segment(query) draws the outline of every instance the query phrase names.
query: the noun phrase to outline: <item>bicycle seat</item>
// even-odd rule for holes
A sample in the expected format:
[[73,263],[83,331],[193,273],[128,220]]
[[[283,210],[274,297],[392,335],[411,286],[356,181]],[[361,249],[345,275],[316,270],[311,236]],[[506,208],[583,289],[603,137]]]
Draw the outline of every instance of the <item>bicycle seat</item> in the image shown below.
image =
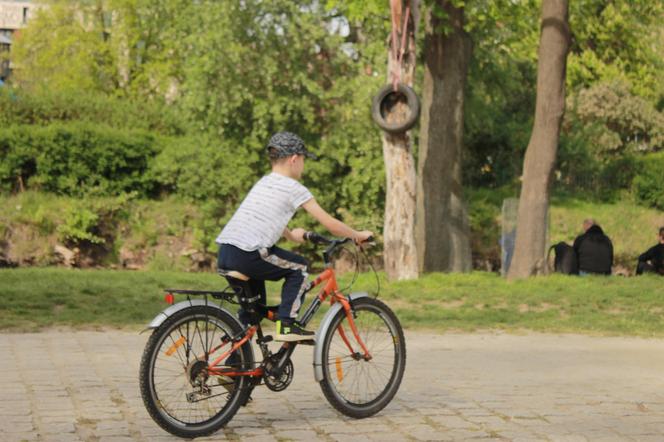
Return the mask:
[[217,271],[219,275],[236,279],[244,281],[248,281],[250,278],[239,271],[226,269],[218,269]]

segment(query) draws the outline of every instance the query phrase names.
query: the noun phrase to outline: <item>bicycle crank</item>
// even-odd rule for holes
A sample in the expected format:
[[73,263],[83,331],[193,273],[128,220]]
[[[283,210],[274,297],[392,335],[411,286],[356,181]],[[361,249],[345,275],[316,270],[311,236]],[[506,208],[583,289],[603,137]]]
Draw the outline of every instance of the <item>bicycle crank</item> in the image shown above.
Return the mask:
[[289,386],[292,381],[294,373],[294,367],[292,361],[288,360],[278,375],[270,370],[275,368],[274,362],[270,362],[266,365],[263,376],[263,380],[266,386],[271,390],[277,392],[285,390]]

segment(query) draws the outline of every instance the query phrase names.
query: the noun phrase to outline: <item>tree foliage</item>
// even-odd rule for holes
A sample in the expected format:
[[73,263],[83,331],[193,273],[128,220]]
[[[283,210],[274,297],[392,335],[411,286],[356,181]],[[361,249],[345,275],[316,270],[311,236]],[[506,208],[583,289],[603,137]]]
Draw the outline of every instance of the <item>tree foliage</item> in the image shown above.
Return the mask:
[[655,104],[664,98],[664,43],[662,37],[662,21],[664,17],[664,3],[658,1],[642,0],[581,0],[570,3],[570,16],[573,38],[567,79],[568,85],[574,90],[588,87],[596,83],[603,83],[621,80],[630,85],[630,92]]
[[[274,130],[297,131],[323,160],[307,164],[305,180],[324,207],[349,220],[379,231],[384,208],[385,186],[380,137],[370,118],[370,98],[385,80],[385,41],[390,29],[389,2],[382,0],[317,1],[251,0],[236,2],[205,0],[44,0],[50,7],[41,9],[15,40],[11,56],[15,67],[12,91],[0,92],[0,125],[4,139],[28,136],[27,125],[48,126],[34,132],[45,145],[26,144],[48,156],[47,149],[56,149],[47,137],[67,129],[78,143],[84,127],[103,124],[88,140],[103,138],[109,151],[128,159],[115,148],[134,146],[123,141],[129,134],[142,133],[136,140],[152,139],[147,167],[156,186],[144,195],[174,193],[205,204],[208,224],[201,228],[201,236],[210,239],[250,186],[268,168],[263,145]],[[664,87],[662,3],[643,0],[578,0],[570,4],[572,43],[567,75],[568,109],[564,123],[556,175],[573,191],[583,177],[596,184],[644,154],[662,149]],[[464,183],[472,187],[499,188],[518,184],[522,159],[530,133],[535,100],[535,68],[540,0],[454,0],[464,6],[473,48],[467,87],[464,123]],[[4,190],[16,189],[16,154],[0,158]],[[625,173],[609,184],[631,190],[633,174]],[[83,187],[39,184],[44,189],[81,192]],[[123,191],[125,184],[104,190]],[[421,70],[416,73],[416,83],[422,80]]]

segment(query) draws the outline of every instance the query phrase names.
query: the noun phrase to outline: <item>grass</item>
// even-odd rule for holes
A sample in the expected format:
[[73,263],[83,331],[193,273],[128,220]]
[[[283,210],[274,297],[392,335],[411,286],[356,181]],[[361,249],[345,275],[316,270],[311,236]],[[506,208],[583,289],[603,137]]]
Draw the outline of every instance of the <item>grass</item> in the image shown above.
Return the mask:
[[[406,329],[461,330],[465,331],[495,329],[515,331],[524,330],[619,335],[664,336],[664,281],[661,277],[649,276],[634,278],[548,276],[510,283],[491,273],[476,272],[471,274],[429,274],[417,280],[387,283],[382,274],[380,298],[393,308]],[[163,288],[221,289],[226,285],[218,276],[210,273],[138,272],[103,270],[72,270],[53,268],[0,269],[0,331],[34,331],[53,326],[90,327],[129,327],[137,329],[148,322],[167,305],[163,301]],[[373,274],[361,274],[353,286],[353,291],[366,290],[375,293],[376,281]],[[271,284],[268,288],[271,302],[278,302],[279,285]],[[349,284],[352,275],[348,274],[339,279],[341,288]]]

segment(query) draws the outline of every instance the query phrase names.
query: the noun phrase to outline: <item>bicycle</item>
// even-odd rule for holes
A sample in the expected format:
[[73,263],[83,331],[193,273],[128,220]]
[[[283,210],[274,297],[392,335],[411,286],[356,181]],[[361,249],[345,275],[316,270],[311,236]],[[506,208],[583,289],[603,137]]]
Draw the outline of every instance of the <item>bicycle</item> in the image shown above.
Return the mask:
[[[295,369],[290,358],[299,342],[284,342],[274,354],[267,345],[273,338],[262,333],[261,319],[275,321],[277,307],[258,304],[259,296],[252,293],[246,276],[233,270],[218,270],[228,280],[229,286],[221,292],[209,291],[167,289],[166,300],[171,306],[157,315],[147,328],[153,330],[143,353],[139,375],[141,394],[147,410],[155,422],[171,434],[186,438],[193,438],[212,434],[227,424],[242,406],[247,403],[254,388],[262,384],[274,391],[283,391],[291,384]],[[355,418],[365,418],[376,414],[389,404],[399,388],[405,370],[406,350],[403,330],[396,316],[388,306],[365,293],[342,294],[337,283],[331,257],[351,239],[330,239],[308,231],[306,238],[315,244],[328,245],[323,254],[325,269],[307,287],[305,293],[318,286],[323,286],[297,321],[304,328],[325,301],[329,298],[331,306],[319,326],[314,340],[299,343],[314,345],[314,376],[328,402],[342,414]],[[248,326],[241,325],[237,318],[222,306],[224,301],[240,305],[251,318]],[[261,362],[255,362],[251,341],[254,337],[262,355]],[[174,294],[187,295],[187,301],[174,303]],[[222,301],[218,306],[211,298]],[[204,299],[191,299],[201,295]]]

